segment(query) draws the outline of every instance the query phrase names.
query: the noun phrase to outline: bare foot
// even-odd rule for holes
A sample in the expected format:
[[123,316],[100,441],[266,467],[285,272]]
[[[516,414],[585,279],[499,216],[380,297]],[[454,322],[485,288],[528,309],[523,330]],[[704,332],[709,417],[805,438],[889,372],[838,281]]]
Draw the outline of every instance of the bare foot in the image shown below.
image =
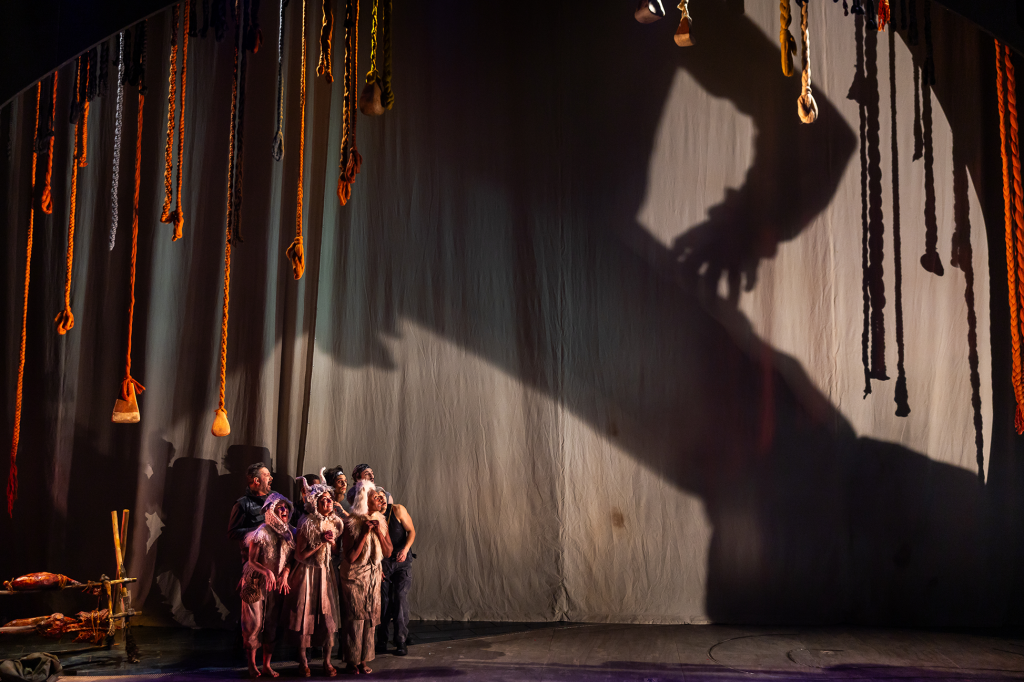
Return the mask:
[[263,673],[271,677],[275,678],[279,677],[279,673],[278,673],[271,668],[269,664],[264,664],[262,668],[262,673]]
[[364,664],[359,664],[358,668],[358,672],[361,674],[368,674],[372,673],[372,669],[367,666]]
[[306,665],[300,665],[299,671],[302,676],[306,677],[310,677],[311,673],[310,668]]
[[324,670],[328,677],[334,677],[337,675],[337,671],[330,663],[324,663]]
[[359,674],[360,670],[353,664],[349,663],[343,671],[346,674],[353,674],[351,675]]
[[256,678],[260,677],[260,671],[256,667],[250,666],[248,668],[248,676],[251,678]]

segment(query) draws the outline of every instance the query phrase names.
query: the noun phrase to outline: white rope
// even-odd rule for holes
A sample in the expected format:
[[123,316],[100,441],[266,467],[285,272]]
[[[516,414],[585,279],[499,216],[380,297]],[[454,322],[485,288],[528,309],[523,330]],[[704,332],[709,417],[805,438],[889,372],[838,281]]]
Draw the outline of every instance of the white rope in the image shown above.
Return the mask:
[[802,60],[803,71],[802,76],[802,93],[798,100],[798,114],[803,123],[812,123],[816,120],[818,113],[818,107],[812,93],[811,84],[811,72],[809,48],[808,23],[808,12],[809,0],[803,0],[801,14]]
[[123,31],[119,34],[119,47],[116,106],[112,180],[111,193],[111,225],[109,237],[109,250],[114,250],[116,233],[118,222],[118,202],[119,172],[121,148],[123,112],[123,88],[122,83],[125,67],[124,43],[125,35]]
[[278,112],[277,125],[272,146],[272,153],[275,160],[280,161],[284,153],[283,138],[284,104],[284,88],[282,76],[284,29],[284,13],[285,5],[287,0],[280,0],[279,19],[278,54],[277,87]]

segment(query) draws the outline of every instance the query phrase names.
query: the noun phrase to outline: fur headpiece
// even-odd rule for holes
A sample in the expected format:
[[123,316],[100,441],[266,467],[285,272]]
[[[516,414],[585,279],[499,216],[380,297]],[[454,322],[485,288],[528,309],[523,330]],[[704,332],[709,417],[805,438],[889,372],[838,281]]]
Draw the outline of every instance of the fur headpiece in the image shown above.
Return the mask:
[[333,500],[333,488],[327,484],[324,473],[326,469],[324,466],[319,473],[320,482],[310,486],[304,477],[295,478],[297,482],[301,483],[303,489],[302,498],[305,510],[309,514],[313,513],[316,508],[316,502],[319,497],[326,494]]
[[349,489],[346,496],[348,501],[352,507],[352,514],[363,516],[368,515],[368,504],[369,494],[377,490],[375,484],[367,480],[358,480],[353,487]]

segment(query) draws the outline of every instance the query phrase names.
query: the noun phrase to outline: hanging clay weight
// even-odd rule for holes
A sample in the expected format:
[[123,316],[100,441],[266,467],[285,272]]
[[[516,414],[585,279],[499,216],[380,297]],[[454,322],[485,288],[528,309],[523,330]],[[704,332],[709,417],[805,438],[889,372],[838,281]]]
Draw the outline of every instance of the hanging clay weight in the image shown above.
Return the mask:
[[381,90],[377,82],[375,81],[365,85],[360,95],[359,102],[359,110],[364,114],[370,116],[378,116],[383,114],[385,110],[381,102]]
[[215,419],[211,430],[213,435],[219,437],[223,437],[230,434],[230,426],[227,418],[226,411],[222,409],[218,409],[215,413]]
[[689,18],[685,13],[681,19],[680,23],[676,30],[674,37],[674,41],[676,45],[681,47],[692,46],[695,44],[691,36],[691,26]]
[[139,410],[134,385],[129,381],[128,390],[128,400],[116,399],[112,415],[112,423],[137,423],[142,419]]
[[655,22],[665,17],[666,13],[663,5],[662,0],[639,0],[638,6],[634,14],[635,19],[640,23],[646,24]]

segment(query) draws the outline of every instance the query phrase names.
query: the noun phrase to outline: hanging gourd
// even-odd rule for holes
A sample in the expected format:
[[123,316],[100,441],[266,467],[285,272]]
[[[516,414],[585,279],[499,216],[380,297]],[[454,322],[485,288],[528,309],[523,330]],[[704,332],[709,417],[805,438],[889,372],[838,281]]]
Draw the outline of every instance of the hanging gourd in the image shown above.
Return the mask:
[[[377,116],[392,108],[394,100],[394,95],[391,89],[391,0],[373,0],[371,40],[370,68],[366,77],[366,83],[359,98],[359,110],[366,115]],[[380,53],[381,68],[378,70],[378,31],[380,35]]]
[[[145,387],[131,376],[133,322],[135,299],[134,293],[136,276],[137,244],[138,238],[143,114],[146,88],[145,81],[145,60],[143,55],[141,62],[133,63],[133,71],[138,89],[137,121],[131,243],[129,273],[129,300],[125,373],[120,385],[119,397],[115,401],[112,417],[112,423],[138,423],[141,418],[136,395],[144,391]],[[145,55],[146,43],[145,21],[143,20],[136,43],[137,54]]]
[[345,30],[345,60],[343,116],[341,145],[339,165],[338,195],[341,206],[345,206],[351,197],[352,186],[361,167],[362,159],[356,145],[356,139],[358,71],[358,26],[359,4],[358,0],[349,0],[346,5]]
[[682,0],[677,7],[682,13],[680,22],[675,32],[674,39],[675,44],[680,47],[691,46],[695,44],[691,35],[691,18],[688,11],[688,0]]
[[666,12],[662,0],[639,0],[637,8],[634,14],[634,18],[639,22],[645,24],[656,22],[666,16]]

